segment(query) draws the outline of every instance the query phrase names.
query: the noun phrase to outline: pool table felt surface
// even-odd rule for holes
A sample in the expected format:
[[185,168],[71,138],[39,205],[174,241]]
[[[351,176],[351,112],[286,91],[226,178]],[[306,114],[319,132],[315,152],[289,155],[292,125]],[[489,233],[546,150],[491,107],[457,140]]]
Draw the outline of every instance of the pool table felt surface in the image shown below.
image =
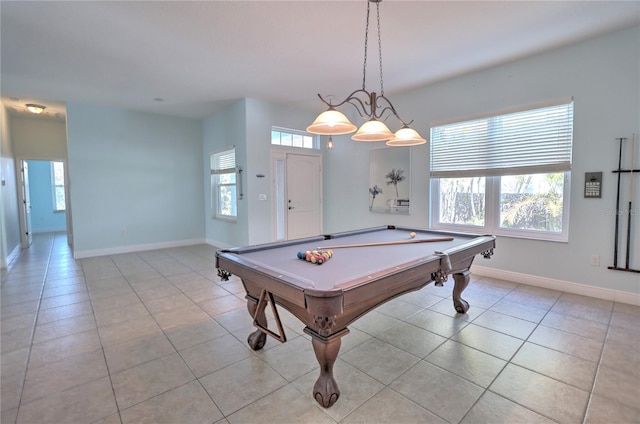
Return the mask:
[[[389,272],[395,269],[426,261],[439,261],[439,257],[435,252],[449,252],[461,250],[480,236],[407,229],[385,229],[367,230],[353,235],[342,235],[326,240],[319,238],[311,239],[302,239],[300,243],[296,243],[273,247],[249,249],[245,252],[230,250],[256,266],[263,268],[268,272],[276,274],[284,283],[291,284],[302,289],[310,289],[322,291],[342,290],[352,288],[371,280],[375,274]],[[322,249],[326,246],[412,240],[410,234],[413,230],[416,234],[414,240],[448,237],[453,237],[452,241],[431,242],[333,249],[334,256],[320,266],[297,258],[297,253],[301,251]]]

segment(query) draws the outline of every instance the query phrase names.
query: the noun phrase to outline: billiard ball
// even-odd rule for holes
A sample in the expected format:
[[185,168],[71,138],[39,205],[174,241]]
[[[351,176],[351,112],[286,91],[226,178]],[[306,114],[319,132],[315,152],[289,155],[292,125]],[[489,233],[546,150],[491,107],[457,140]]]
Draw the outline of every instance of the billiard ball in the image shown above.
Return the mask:
[[416,233],[415,232],[411,232],[410,235],[411,238],[415,238],[416,237]]

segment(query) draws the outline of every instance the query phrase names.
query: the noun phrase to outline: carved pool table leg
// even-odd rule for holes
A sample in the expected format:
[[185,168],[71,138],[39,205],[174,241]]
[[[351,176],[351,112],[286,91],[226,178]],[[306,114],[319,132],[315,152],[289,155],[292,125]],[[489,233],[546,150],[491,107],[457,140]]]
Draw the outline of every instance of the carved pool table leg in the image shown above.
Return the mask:
[[323,406],[327,408],[333,405],[338,399],[340,395],[340,391],[336,382],[333,376],[333,367],[341,345],[341,337],[337,337],[329,341],[325,342],[312,337],[312,343],[316,357],[320,366],[320,374],[314,386],[313,393],[315,400]]
[[[247,339],[248,343],[253,350],[259,350],[263,348],[266,342],[266,334],[260,330],[256,330],[256,331],[250,334]],[[252,298],[247,297],[247,308],[249,312],[251,317],[253,318],[256,312],[258,304],[258,301]],[[263,309],[259,314],[257,318],[258,323],[266,328],[267,328],[267,317]]]
[[467,270],[460,273],[453,274],[454,281],[455,283],[453,291],[453,299],[454,307],[458,313],[466,313],[469,308],[468,302],[461,298],[462,293],[465,289],[469,283],[470,279],[470,271]]

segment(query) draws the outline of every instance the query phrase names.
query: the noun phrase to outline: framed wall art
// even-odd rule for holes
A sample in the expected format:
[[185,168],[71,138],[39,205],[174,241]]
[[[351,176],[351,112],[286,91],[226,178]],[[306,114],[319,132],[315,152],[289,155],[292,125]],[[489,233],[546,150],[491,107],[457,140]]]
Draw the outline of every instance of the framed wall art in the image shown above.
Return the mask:
[[410,172],[410,148],[401,148],[393,147],[373,150],[370,153],[369,211],[379,213],[401,214],[410,215],[410,195],[411,191]]

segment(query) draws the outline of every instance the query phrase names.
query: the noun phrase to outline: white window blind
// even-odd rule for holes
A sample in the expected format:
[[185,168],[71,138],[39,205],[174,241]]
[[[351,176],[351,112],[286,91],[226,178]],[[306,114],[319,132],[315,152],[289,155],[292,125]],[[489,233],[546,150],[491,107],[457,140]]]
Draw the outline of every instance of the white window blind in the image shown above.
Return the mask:
[[431,176],[435,178],[453,178],[561,172],[571,171],[573,122],[573,102],[503,115],[432,127],[431,132]]
[[214,175],[226,174],[231,173],[235,173],[235,148],[216,153],[211,156],[211,174]]

